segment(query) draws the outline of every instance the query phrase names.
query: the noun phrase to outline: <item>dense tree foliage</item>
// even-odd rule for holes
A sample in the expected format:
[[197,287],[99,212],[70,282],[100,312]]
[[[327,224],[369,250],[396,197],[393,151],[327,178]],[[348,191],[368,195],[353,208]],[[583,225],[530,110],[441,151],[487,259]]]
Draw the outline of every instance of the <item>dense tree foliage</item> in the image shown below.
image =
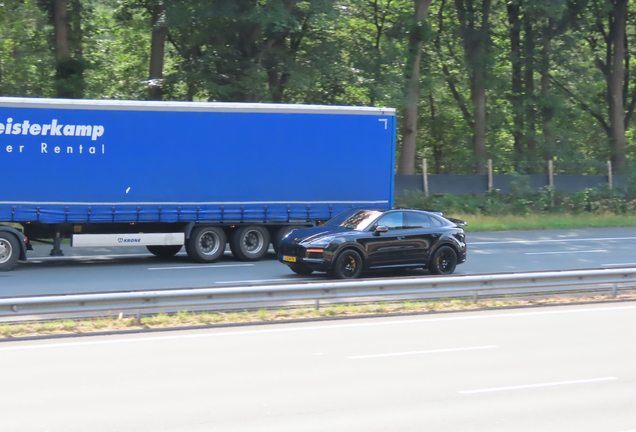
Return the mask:
[[636,104],[636,70],[632,61],[636,52],[636,3],[625,0],[121,0],[4,0],[0,5],[0,96],[263,102],[384,106],[398,108],[398,173],[419,173],[421,158],[427,158],[430,173],[483,173],[489,158],[498,172],[543,173],[551,159],[559,173],[602,174],[611,159],[615,172],[626,172],[635,157],[633,114]]

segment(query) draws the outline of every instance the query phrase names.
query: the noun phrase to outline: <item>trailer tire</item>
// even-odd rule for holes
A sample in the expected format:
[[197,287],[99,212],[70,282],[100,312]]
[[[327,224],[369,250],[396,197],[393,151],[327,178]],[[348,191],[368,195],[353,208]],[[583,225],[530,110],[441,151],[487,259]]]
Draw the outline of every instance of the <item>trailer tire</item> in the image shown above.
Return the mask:
[[162,258],[168,258],[172,257],[178,253],[182,249],[182,245],[154,245],[150,246],[146,246],[149,252],[157,257]]
[[270,235],[268,230],[261,226],[245,226],[239,228],[232,233],[230,240],[230,248],[234,257],[242,261],[256,261],[262,259],[268,252],[270,241]]
[[20,252],[20,246],[17,238],[13,234],[6,232],[0,232],[0,271],[9,271],[15,266],[19,258]]
[[185,245],[187,254],[190,259],[196,262],[203,263],[210,263],[216,261],[223,255],[227,241],[225,233],[222,228],[201,226],[193,229],[190,236],[186,241]]
[[272,245],[274,249],[275,253],[278,253],[280,241],[291,231],[297,229],[306,228],[303,226],[282,226],[276,230],[272,240]]

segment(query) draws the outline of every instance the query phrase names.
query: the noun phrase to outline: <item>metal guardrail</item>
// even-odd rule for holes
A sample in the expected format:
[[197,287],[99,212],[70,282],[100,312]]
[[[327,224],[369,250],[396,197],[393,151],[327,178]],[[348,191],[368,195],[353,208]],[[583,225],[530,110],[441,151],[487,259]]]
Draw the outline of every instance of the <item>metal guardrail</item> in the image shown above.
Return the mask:
[[636,284],[636,267],[607,269],[525,273],[388,279],[376,279],[334,282],[224,288],[204,288],[86,294],[1,298],[0,303],[0,317],[16,317],[30,315],[134,311],[138,314],[145,310],[167,308],[175,310],[228,305],[307,300],[315,300],[317,305],[322,300],[377,296],[414,295],[471,295],[476,302],[479,295],[492,294],[503,291],[519,293],[530,290],[590,286],[610,288],[615,296],[619,285]]

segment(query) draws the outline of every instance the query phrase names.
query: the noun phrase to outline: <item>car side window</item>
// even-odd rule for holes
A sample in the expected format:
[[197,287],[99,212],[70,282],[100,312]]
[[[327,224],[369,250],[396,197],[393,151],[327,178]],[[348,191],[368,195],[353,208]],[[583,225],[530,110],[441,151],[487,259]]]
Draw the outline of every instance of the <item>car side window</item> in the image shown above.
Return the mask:
[[424,214],[411,212],[407,214],[407,222],[409,224],[405,227],[409,229],[420,228],[429,228],[433,226],[432,222],[430,217]]
[[442,221],[435,217],[431,217],[432,222],[433,220],[433,225],[437,227],[440,227],[444,225]]
[[386,215],[379,219],[376,225],[379,226],[386,226],[389,230],[404,229],[404,212],[398,212],[396,213],[391,213]]

